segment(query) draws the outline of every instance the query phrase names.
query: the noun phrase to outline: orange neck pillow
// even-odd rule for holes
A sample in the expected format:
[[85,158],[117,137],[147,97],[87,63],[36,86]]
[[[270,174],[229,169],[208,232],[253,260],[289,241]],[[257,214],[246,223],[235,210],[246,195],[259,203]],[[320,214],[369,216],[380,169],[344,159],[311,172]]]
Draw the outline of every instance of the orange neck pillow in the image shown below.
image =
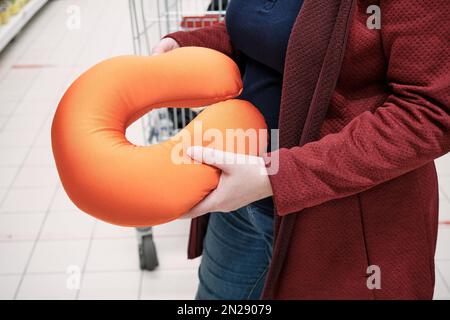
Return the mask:
[[[242,89],[240,73],[233,61],[219,52],[203,48],[186,47],[162,55],[150,57],[126,56],[109,59],[93,67],[79,77],[69,88],[59,104],[52,124],[52,147],[58,171],[64,188],[70,198],[80,209],[97,218],[115,224],[129,226],[150,226],[165,223],[180,217],[201,200],[217,186],[220,173],[216,168],[190,161],[179,163],[173,160],[173,155],[178,153],[181,158],[185,157],[186,139],[179,139],[194,133],[195,127],[201,127],[202,133],[210,129],[224,133],[229,129],[256,130],[266,130],[264,118],[252,104],[241,100],[228,100],[239,95]],[[185,108],[210,105],[185,128],[174,137],[165,142],[144,147],[131,144],[125,137],[125,130],[129,125],[154,108],[167,107]],[[201,140],[191,138],[190,145],[202,145],[237,152],[228,142],[202,136]],[[265,149],[267,140],[261,138],[255,152],[248,141],[243,152],[256,155]]]

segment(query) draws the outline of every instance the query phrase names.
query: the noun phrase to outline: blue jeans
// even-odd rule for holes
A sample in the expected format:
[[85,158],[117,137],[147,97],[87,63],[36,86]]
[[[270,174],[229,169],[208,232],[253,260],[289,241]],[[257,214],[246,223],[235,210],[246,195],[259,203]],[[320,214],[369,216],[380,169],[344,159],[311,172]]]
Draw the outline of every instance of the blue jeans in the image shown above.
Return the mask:
[[266,208],[250,205],[229,213],[211,213],[204,243],[202,259],[198,273],[200,282],[196,296],[196,300],[234,300],[259,299],[261,296],[272,255],[273,229],[273,223],[274,213],[273,208]]

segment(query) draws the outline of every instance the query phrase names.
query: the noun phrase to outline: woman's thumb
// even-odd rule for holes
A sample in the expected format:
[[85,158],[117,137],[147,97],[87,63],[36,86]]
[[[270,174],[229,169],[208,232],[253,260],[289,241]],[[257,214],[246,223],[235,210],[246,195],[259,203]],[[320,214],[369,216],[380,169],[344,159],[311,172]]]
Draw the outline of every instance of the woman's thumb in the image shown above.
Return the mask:
[[158,55],[172,50],[178,47],[179,47],[178,43],[174,40],[170,38],[164,38],[154,47],[152,51],[152,55]]
[[152,53],[153,56],[161,54],[165,52],[166,51],[163,44],[161,44],[157,45],[157,46],[153,48]]

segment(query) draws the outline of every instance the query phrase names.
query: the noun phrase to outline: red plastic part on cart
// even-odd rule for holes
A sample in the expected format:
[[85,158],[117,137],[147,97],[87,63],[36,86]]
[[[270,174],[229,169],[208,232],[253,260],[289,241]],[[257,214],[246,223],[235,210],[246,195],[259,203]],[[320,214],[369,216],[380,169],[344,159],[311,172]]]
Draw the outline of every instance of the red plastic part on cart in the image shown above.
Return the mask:
[[218,14],[206,14],[208,15],[198,16],[184,16],[181,22],[181,27],[185,29],[194,29],[211,26],[220,22],[222,18],[222,15]]

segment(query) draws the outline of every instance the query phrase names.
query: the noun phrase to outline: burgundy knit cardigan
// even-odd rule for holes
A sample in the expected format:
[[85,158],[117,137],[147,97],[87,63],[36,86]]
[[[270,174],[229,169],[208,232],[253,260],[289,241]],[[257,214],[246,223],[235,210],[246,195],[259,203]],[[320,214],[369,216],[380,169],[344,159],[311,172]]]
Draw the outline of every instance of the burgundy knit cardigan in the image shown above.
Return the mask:
[[[437,236],[438,190],[434,159],[450,151],[450,25],[448,21],[450,0],[366,0],[305,0],[292,31],[287,52],[279,125],[280,131],[279,172],[270,177],[276,210],[274,252],[263,295],[266,299],[432,299],[434,284],[434,255]],[[224,24],[188,32],[170,34],[181,46],[200,46],[216,49],[239,61],[239,54],[231,43]],[[208,215],[192,220],[188,255],[191,259],[200,255],[208,220]],[[381,8],[381,29],[367,28],[368,7],[374,4]],[[381,288],[371,287],[373,270],[379,270]]]

